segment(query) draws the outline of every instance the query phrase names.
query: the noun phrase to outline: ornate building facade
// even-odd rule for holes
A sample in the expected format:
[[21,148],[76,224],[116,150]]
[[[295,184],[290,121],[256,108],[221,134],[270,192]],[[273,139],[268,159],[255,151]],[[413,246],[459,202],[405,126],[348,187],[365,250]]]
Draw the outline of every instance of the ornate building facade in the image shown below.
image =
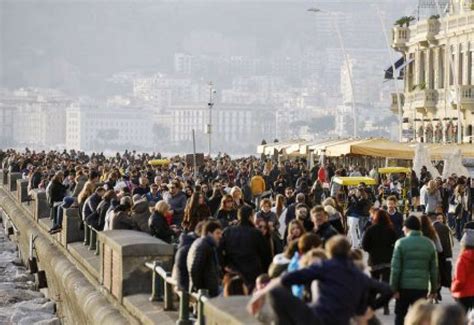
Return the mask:
[[[442,17],[434,16],[417,22],[399,21],[392,31],[392,47],[404,56],[395,64],[396,71],[392,76],[404,80],[403,94],[392,94],[392,102],[391,109],[394,113],[398,113],[398,100],[401,101],[403,116],[403,137],[405,141],[412,141],[432,143],[453,143],[459,141],[472,143],[474,116],[474,0],[452,0],[448,7],[448,13]],[[460,126],[460,134],[458,139],[458,130]]]

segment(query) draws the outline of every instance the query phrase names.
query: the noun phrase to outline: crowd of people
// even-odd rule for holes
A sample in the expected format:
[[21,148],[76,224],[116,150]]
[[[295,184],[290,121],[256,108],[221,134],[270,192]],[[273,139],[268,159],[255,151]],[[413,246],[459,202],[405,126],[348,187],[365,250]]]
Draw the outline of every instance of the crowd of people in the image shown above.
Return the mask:
[[[180,156],[155,164],[151,162],[162,157],[158,154],[143,154],[126,151],[111,157],[72,151],[35,152],[27,149],[21,152],[10,150],[0,152],[3,170],[20,173],[29,181],[28,190],[46,191],[53,224],[51,234],[62,231],[63,208],[77,207],[83,222],[99,231],[127,229],[145,232],[176,247],[173,274],[180,290],[196,291],[205,288],[210,296],[253,295],[248,310],[264,323],[291,324],[378,324],[375,310],[382,309],[384,314],[390,314],[389,301],[395,299],[395,324],[465,324],[467,312],[474,308],[474,224],[471,220],[471,181],[464,176],[433,179],[426,168],[407,174],[378,175],[377,168],[367,170],[358,166],[337,166],[330,162],[309,167],[305,159],[297,159],[280,162],[254,157],[233,159],[225,155],[205,159],[202,165],[195,169]],[[333,181],[336,176],[367,176],[377,179],[379,185],[371,186],[361,182],[357,186],[347,187]],[[442,298],[441,287],[447,287],[458,304],[446,306],[436,305]],[[453,244],[458,240],[462,248],[453,271]],[[404,198],[410,202],[410,211],[406,211],[399,205]]]

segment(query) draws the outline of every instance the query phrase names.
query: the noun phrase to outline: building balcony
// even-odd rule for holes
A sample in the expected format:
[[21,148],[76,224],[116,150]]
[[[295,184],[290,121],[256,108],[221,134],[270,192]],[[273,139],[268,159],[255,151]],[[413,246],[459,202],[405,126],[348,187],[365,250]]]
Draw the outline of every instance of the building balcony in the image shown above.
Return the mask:
[[397,26],[392,29],[392,47],[399,50],[403,50],[405,48],[409,38],[409,33],[410,31],[408,27],[405,27]]
[[437,37],[440,32],[441,28],[441,22],[436,18],[431,18],[426,20],[421,21],[414,25],[409,27],[409,32],[411,37],[410,41],[414,42],[418,42],[422,46],[427,46],[437,43]]
[[474,85],[467,85],[465,86],[461,86],[460,93],[461,108],[463,109],[474,110]]
[[424,89],[422,90],[416,90],[408,94],[407,103],[411,108],[415,109],[421,113],[428,110],[432,110],[436,109],[436,107],[438,100],[438,94],[437,90],[429,89]]
[[400,95],[398,97],[396,92],[391,94],[392,99],[391,106],[390,108],[393,113],[398,114],[398,98],[400,98],[400,104],[402,108],[405,102],[405,95],[402,93],[398,94]]

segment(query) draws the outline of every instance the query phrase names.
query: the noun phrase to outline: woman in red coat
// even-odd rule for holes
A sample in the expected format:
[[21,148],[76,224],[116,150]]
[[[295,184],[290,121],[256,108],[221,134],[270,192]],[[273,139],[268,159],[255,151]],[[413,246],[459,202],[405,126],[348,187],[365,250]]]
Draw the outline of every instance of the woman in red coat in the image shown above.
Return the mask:
[[468,311],[474,308],[474,229],[465,229],[465,233],[462,238],[461,242],[462,248],[461,252],[457,261],[456,268],[451,287],[452,296],[457,301],[464,306],[465,310]]

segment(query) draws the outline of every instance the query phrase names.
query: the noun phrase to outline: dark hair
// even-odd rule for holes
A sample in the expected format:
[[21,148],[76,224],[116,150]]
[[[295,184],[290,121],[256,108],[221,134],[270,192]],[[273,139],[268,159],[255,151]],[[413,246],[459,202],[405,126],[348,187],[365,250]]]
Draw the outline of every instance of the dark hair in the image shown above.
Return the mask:
[[216,221],[210,220],[212,221],[207,221],[204,225],[202,230],[202,234],[206,235],[210,233],[214,233],[214,231],[218,229],[222,229],[222,227],[220,223]]
[[319,236],[313,233],[306,233],[298,239],[298,250],[300,254],[303,254],[314,248],[316,248],[322,245],[322,242]]
[[247,295],[248,293],[247,289],[243,280],[241,276],[240,275],[236,275],[232,273],[228,273],[224,276],[223,283],[223,296],[226,297],[240,295]]
[[238,219],[241,225],[242,224],[247,225],[251,225],[253,226],[251,219],[252,216],[254,211],[253,210],[250,206],[244,205],[242,207],[238,209]]
[[394,229],[393,223],[392,222],[388,214],[385,210],[379,209],[375,212],[375,213],[373,221],[373,224],[377,224],[387,226],[392,229]]
[[422,215],[421,218],[421,230],[424,236],[430,239],[434,242],[436,242],[437,238],[436,231],[433,226],[430,219],[429,219],[427,215]]
[[323,206],[319,205],[314,207],[313,207],[310,212],[311,214],[320,213],[324,213],[325,215],[329,215],[328,214],[325,210]]

